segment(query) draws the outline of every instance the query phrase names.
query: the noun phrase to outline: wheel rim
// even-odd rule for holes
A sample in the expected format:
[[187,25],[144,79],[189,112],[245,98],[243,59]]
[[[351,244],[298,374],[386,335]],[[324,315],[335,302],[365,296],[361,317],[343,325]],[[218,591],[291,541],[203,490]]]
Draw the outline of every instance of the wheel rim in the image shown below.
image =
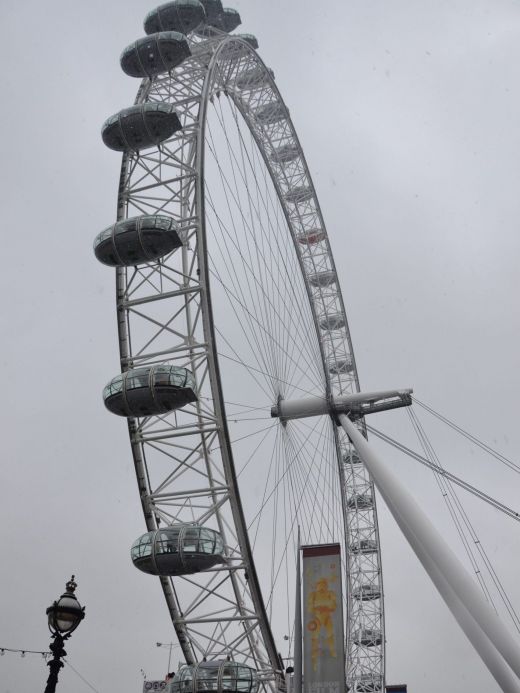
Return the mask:
[[[213,315],[209,284],[216,284],[215,269],[208,260],[206,228],[216,207],[204,182],[207,147],[204,135],[208,105],[222,91],[249,127],[276,194],[302,278],[303,296],[308,300],[307,327],[314,330],[313,356],[325,395],[359,390],[356,367],[338,282],[320,284],[323,275],[337,276],[318,203],[299,143],[278,90],[256,53],[244,41],[216,32],[212,39],[191,41],[193,55],[168,76],[142,83],[136,102],[166,100],[175,104],[184,129],[161,147],[145,153],[124,155],[118,206],[118,220],[134,214],[170,213],[180,224],[185,243],[179,270],[179,253],[133,270],[117,269],[118,320],[122,369],[161,362],[191,367],[197,379],[199,393],[210,392],[192,407],[169,416],[129,419],[128,424],[141,499],[148,529],[155,529],[158,522],[212,522],[226,539],[229,569],[182,579],[159,578],[187,662],[227,655],[255,666],[266,685],[281,685],[282,665],[269,623],[268,610],[276,611],[275,599],[269,594],[265,608],[251,550],[233,462],[233,446],[228,428],[217,347]],[[368,584],[382,589],[376,509],[357,502],[338,508],[343,547],[374,540],[376,551],[350,551],[346,567],[348,589],[348,682],[354,690],[381,689],[384,679],[384,619],[381,599],[355,599],[353,595]],[[350,448],[343,436],[330,421],[324,423],[339,475],[337,501],[374,494],[372,485],[362,465],[341,461]],[[237,77],[249,75],[253,69],[268,75],[263,89],[236,90]],[[382,632],[382,645],[366,647],[356,635],[363,628]],[[273,137],[286,158],[299,151],[293,162],[275,160]],[[279,424],[285,450],[289,445],[291,425]],[[194,488],[182,484],[191,473],[205,480]],[[279,386],[287,381],[287,367],[274,376]],[[294,443],[286,458],[293,461],[302,453]],[[173,462],[173,470],[158,472],[165,457]],[[321,428],[314,439],[302,438],[316,450]],[[273,397],[289,395],[286,387],[273,390]],[[269,123],[280,107],[284,117]],[[200,616],[211,603],[214,615]],[[297,320],[293,320],[294,336],[298,334]],[[273,357],[271,373],[278,367]],[[294,522],[289,536],[294,541]]]

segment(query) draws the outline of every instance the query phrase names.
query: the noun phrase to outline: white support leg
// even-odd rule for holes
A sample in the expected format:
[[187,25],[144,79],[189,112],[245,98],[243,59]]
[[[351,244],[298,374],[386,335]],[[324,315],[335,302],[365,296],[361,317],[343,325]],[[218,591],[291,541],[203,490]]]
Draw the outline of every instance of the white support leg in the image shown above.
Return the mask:
[[[438,573],[438,580],[444,582],[443,598],[462,629],[501,689],[505,693],[520,693],[520,683],[510,668],[489,639],[453,592],[440,573]],[[430,571],[436,571],[436,566],[431,562]]]
[[[405,536],[442,596],[496,680],[508,686],[502,689],[508,693],[518,692],[518,680],[515,688],[510,688],[511,678],[507,674],[507,668],[500,658],[493,655],[492,648],[496,649],[520,679],[520,647],[486,601],[473,580],[409,493],[379,459],[372,450],[365,439],[345,414],[338,414],[340,422],[372,476],[378,489]],[[492,647],[487,648],[486,639]]]

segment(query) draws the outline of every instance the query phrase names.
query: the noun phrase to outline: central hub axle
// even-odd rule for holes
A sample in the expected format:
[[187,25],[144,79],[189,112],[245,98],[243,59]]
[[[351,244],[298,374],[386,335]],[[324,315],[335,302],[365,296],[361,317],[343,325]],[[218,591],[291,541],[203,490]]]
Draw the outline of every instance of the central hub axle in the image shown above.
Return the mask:
[[368,414],[411,405],[412,401],[411,395],[412,389],[395,390],[361,393],[357,393],[328,398],[324,397],[311,397],[294,400],[287,400],[281,399],[271,409],[271,417],[279,417],[282,421],[323,415],[329,415],[335,419],[340,414],[345,414],[352,420],[356,420]]

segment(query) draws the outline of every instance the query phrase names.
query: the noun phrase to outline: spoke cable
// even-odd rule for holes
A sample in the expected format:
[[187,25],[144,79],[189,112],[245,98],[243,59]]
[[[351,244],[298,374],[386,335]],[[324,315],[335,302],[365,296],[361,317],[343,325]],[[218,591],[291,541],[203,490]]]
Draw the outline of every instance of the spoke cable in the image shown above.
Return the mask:
[[468,432],[443,415],[436,411],[431,407],[417,399],[415,396],[412,396],[413,401],[420,405],[424,409],[441,421],[445,423],[450,427],[472,442],[480,448],[485,451],[517,473],[520,473],[520,465],[516,463],[492,448],[472,434]]

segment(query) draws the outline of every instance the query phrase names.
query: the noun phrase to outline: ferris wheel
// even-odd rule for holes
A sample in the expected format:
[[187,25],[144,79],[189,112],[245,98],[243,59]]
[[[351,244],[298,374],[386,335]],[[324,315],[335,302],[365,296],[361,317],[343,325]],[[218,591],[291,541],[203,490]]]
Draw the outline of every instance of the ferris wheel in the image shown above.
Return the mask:
[[[186,664],[187,679],[207,677],[211,667],[239,682],[233,690],[283,689],[294,646],[294,593],[296,556],[300,544],[339,543],[342,549],[346,628],[346,678],[350,690],[368,693],[385,690],[385,644],[382,571],[375,496],[371,476],[332,415],[309,420],[292,415],[284,403],[297,398],[316,398],[327,402],[359,392],[359,382],[345,310],[327,232],[302,148],[273,74],[257,54],[258,42],[252,35],[230,33],[241,24],[237,11],[223,8],[219,0],[175,0],[149,12],[144,23],[145,35],[123,51],[120,64],[127,75],[141,79],[135,103],[105,121],[102,132],[105,145],[123,153],[116,221],[97,236],[94,245],[98,260],[116,268],[117,319],[121,368],[102,393],[108,410],[127,418],[131,449],[147,531],[133,543],[132,560],[141,571],[158,576]],[[359,410],[355,424],[363,432],[363,410]],[[232,661],[234,668],[223,671],[221,661]]]

